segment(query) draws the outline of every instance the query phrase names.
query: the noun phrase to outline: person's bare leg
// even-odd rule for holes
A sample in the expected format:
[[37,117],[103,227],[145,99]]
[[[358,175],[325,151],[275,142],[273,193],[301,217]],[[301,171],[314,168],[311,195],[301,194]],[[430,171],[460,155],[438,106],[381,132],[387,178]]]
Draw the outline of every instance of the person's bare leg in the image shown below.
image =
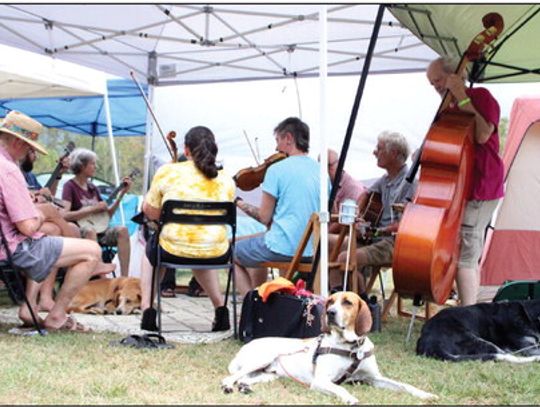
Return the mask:
[[[367,254],[363,247],[356,250],[356,272],[359,273],[359,277],[358,281],[359,285],[359,293],[364,293],[366,289],[365,284],[365,280],[363,275],[361,271],[364,266],[368,265],[368,259]],[[334,278],[330,282],[332,288],[338,286],[343,286],[344,273],[341,273],[337,276],[331,272],[331,279]],[[339,254],[337,261],[341,263],[345,264],[347,260],[347,251],[344,251]],[[350,286],[348,284],[346,289],[350,290]]]
[[456,280],[457,284],[459,300],[461,306],[474,305],[477,301],[477,296],[479,288],[479,275],[477,270],[472,268],[458,268]]
[[47,277],[43,282],[39,291],[39,303],[38,307],[40,311],[49,311],[53,308],[54,304],[54,300],[53,296],[57,273],[58,273],[58,268],[52,268],[50,273]]
[[[141,312],[151,307],[151,295],[152,283],[153,267],[147,257],[144,254],[141,258],[141,270],[140,274],[141,296]],[[160,282],[163,277],[165,273],[165,268],[160,269]],[[158,294],[154,293],[154,298]]]
[[65,238],[63,244],[63,248],[60,256],[54,267],[69,267],[60,290],[56,299],[55,304],[47,316],[44,322],[45,327],[52,329],[56,329],[62,326],[65,322],[67,318],[66,310],[72,299],[93,274],[97,273],[101,251],[98,244],[89,240],[81,239]]
[[130,240],[128,230],[126,227],[118,227],[118,256],[120,265],[121,273],[122,277],[127,277],[129,274],[130,252]]
[[251,289],[253,289],[259,286],[264,283],[268,280],[268,269],[266,268],[248,268],[247,271],[249,273],[251,281],[252,284]]
[[[27,278],[25,293],[28,300],[32,308],[37,319],[39,324],[43,325],[43,321],[38,315],[37,297],[40,290],[41,284]],[[33,325],[33,322],[31,314],[26,302],[24,302],[19,309],[18,316],[25,326],[29,326]]]
[[236,262],[234,267],[236,286],[238,291],[240,295],[244,296],[254,287],[252,284],[251,278],[247,271],[244,267],[237,263]]
[[214,307],[215,308],[224,305],[224,300],[219,283],[218,274],[221,270],[200,270],[192,269],[193,274],[203,289],[205,293],[207,293]]

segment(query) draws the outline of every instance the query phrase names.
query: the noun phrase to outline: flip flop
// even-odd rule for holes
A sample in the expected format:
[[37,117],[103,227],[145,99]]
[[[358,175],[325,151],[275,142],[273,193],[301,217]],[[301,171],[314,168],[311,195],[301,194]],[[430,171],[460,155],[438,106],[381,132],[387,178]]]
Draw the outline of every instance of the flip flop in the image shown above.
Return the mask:
[[145,335],[130,335],[118,341],[111,341],[110,344],[112,346],[122,346],[134,348],[139,349],[173,349],[174,345],[166,343],[165,339],[161,335],[155,334],[147,334]]
[[73,332],[84,333],[88,333],[92,332],[92,329],[76,321],[72,316],[68,316],[66,320],[60,327],[56,328],[50,327],[46,327],[47,330],[51,332],[60,332],[64,331]]
[[166,343],[166,342],[165,338],[161,335],[154,333],[150,333],[148,334],[142,335],[142,337],[141,337],[146,345],[146,347],[162,349],[174,349],[175,347],[174,345]]

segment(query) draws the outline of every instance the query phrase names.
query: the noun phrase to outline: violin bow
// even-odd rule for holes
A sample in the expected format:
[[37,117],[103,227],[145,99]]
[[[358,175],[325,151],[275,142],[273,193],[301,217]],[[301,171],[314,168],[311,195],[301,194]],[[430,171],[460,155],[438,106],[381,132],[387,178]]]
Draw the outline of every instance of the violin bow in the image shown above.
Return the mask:
[[258,160],[252,145],[250,141],[246,131],[244,129],[243,132],[244,134],[250,149],[255,161],[258,166],[259,164],[259,160]]
[[163,142],[164,142],[171,157],[174,161],[174,153],[165,136],[163,131],[145,94],[141,86],[135,77],[134,72],[130,70],[130,75],[137,86],[154,121],[162,138]]

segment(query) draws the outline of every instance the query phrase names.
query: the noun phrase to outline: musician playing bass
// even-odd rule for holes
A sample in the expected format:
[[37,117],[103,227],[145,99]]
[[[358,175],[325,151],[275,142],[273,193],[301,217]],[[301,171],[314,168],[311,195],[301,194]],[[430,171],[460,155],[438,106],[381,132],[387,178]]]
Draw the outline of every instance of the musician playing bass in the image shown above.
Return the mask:
[[456,280],[460,304],[464,306],[476,303],[479,284],[478,264],[482,251],[484,240],[484,232],[489,223],[500,198],[504,195],[503,184],[504,166],[499,155],[499,144],[498,127],[500,116],[500,108],[498,103],[486,88],[465,88],[464,78],[453,73],[458,63],[446,58],[438,58],[431,63],[427,70],[427,77],[430,83],[440,95],[444,96],[448,89],[453,98],[450,108],[474,114],[476,127],[474,138],[474,157],[472,181],[472,188],[467,198],[466,207],[461,227],[461,249]]
[[[377,160],[377,166],[385,170],[385,174],[381,177],[366,191],[362,192],[358,201],[358,205],[361,209],[366,207],[369,193],[377,193],[381,195],[382,212],[379,223],[370,226],[377,227],[376,235],[372,238],[372,243],[356,249],[357,270],[361,273],[364,266],[381,266],[391,264],[393,259],[394,243],[394,237],[390,234],[397,231],[401,214],[393,209],[394,204],[405,203],[412,198],[417,183],[410,184],[405,180],[408,170],[406,163],[409,152],[409,146],[407,141],[401,133],[385,131],[379,135],[377,145],[373,153]],[[330,272],[329,279],[331,291],[338,291],[342,289],[343,279],[343,272],[337,268]],[[345,263],[347,256],[347,246],[345,242],[338,257],[339,262]],[[359,280],[359,289],[362,295],[365,291],[365,283],[362,273]]]
[[94,152],[83,148],[77,148],[70,155],[70,170],[75,174],[74,178],[65,183],[63,188],[62,199],[68,202],[69,208],[67,208],[66,219],[80,224],[82,237],[98,241],[101,245],[118,246],[118,254],[122,276],[128,276],[129,271],[130,249],[129,233],[125,226],[108,227],[103,231],[97,229],[97,222],[92,222],[92,215],[106,213],[111,218],[118,207],[124,194],[128,192],[132,183],[130,177],[125,177],[122,181],[122,187],[115,201],[109,206],[102,198],[98,189],[90,180],[95,175],[97,156]]

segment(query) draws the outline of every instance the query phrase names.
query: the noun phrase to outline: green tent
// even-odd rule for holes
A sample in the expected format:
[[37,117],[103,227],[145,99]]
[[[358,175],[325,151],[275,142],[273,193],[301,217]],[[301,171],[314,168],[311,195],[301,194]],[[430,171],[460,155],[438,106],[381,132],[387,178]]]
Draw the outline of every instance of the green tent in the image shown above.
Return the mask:
[[484,60],[473,66],[471,79],[476,82],[533,82],[540,81],[540,47],[537,42],[540,38],[540,4],[477,4],[473,5],[461,4],[446,5],[442,4],[409,4],[389,7],[390,12],[415,35],[440,55],[449,56],[461,56],[475,36],[483,30],[482,17],[491,12],[499,13],[503,17],[504,29],[502,33],[490,46],[484,54]]

